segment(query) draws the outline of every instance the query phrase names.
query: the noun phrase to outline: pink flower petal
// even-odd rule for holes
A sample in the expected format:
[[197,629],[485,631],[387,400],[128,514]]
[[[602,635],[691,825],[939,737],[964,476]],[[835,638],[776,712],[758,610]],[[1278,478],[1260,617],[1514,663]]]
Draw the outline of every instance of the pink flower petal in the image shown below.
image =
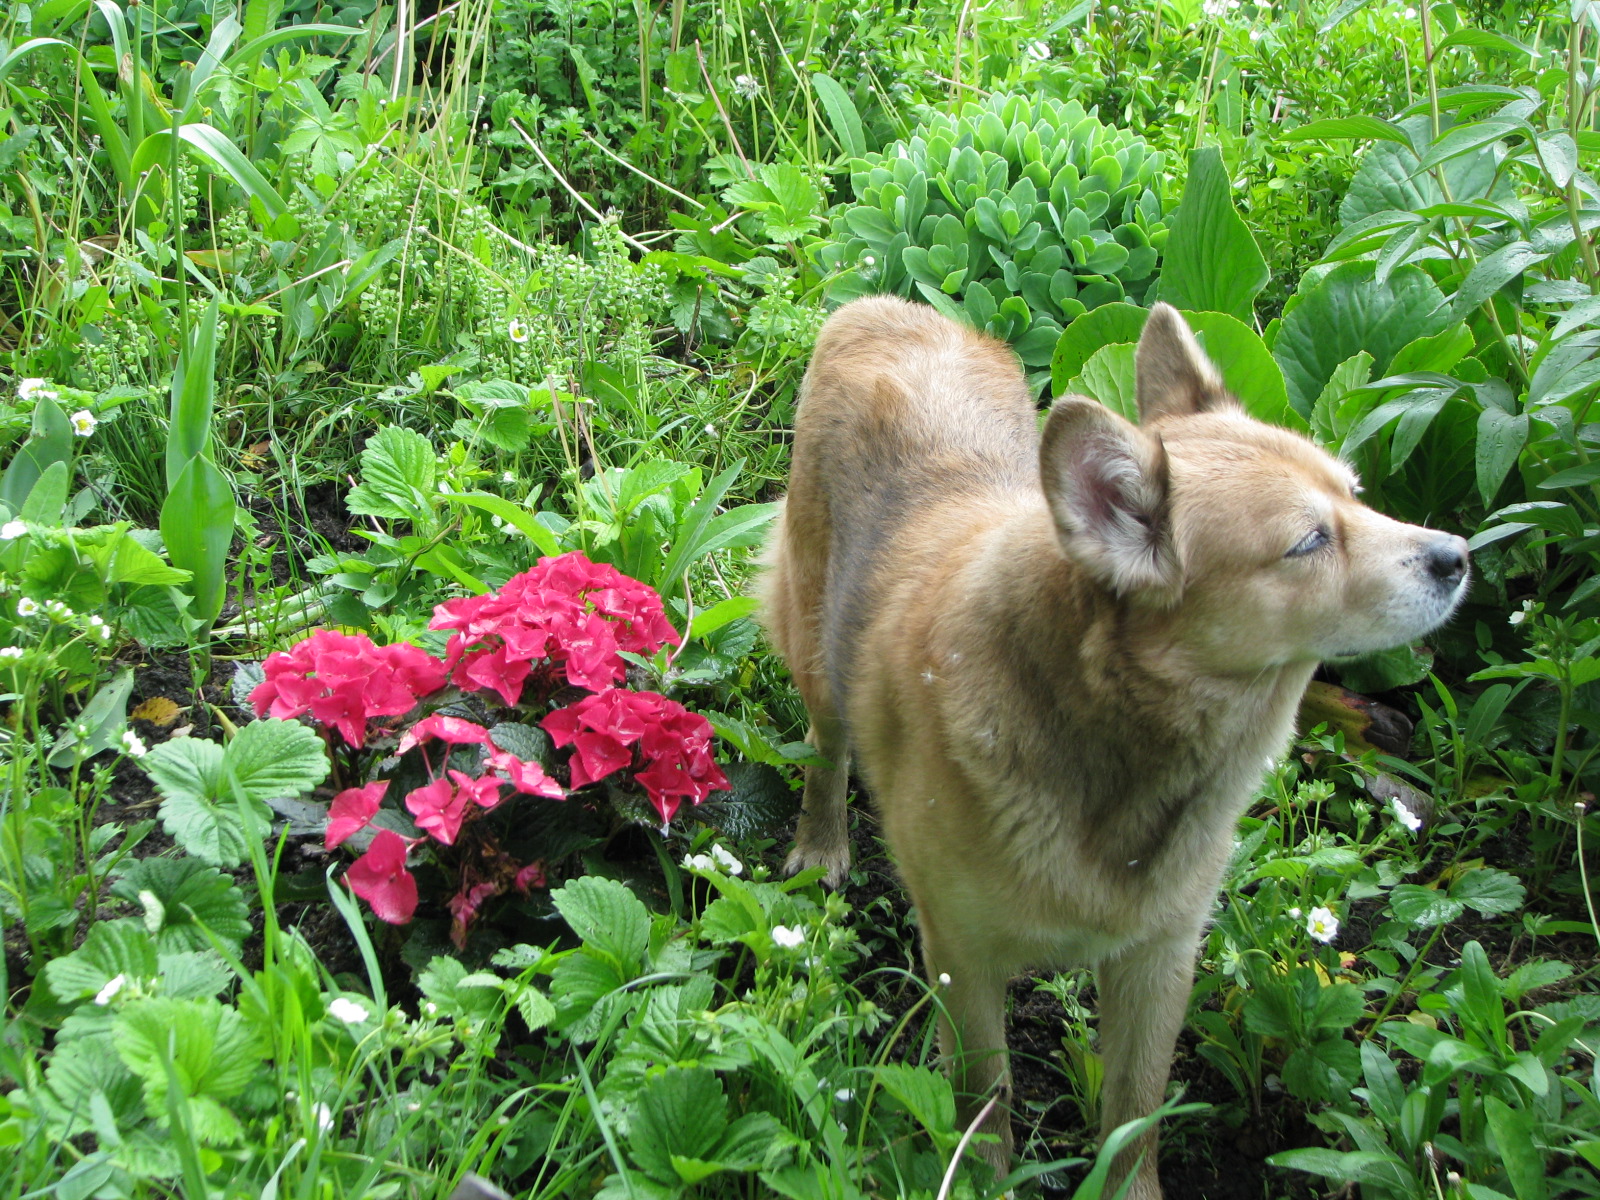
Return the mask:
[[368,824],[378,810],[382,798],[388,786],[389,780],[379,780],[358,788],[345,789],[335,796],[330,806],[328,827],[326,833],[326,848],[332,850]]

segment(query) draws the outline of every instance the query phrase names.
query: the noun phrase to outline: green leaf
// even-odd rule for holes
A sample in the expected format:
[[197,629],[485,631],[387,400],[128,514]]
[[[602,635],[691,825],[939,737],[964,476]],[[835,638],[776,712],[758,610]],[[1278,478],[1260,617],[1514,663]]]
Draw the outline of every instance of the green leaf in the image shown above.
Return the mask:
[[1269,1156],[1265,1161],[1274,1166],[1284,1167],[1318,1175],[1342,1183],[1363,1183],[1394,1189],[1405,1196],[1415,1194],[1412,1179],[1402,1160],[1390,1153],[1371,1151],[1342,1152],[1328,1149],[1307,1148],[1282,1152]]
[[46,396],[35,401],[31,434],[0,477],[0,500],[13,512],[20,512],[43,474],[55,463],[71,463],[74,434],[69,418],[55,401]]
[[166,482],[170,493],[175,487],[192,460],[201,457],[210,458],[211,433],[215,388],[215,350],[220,301],[214,298],[195,323],[180,352],[170,383],[169,427],[165,461]]
[[853,158],[862,158],[867,152],[866,138],[860,115],[846,90],[829,75],[817,71],[809,76],[812,87],[822,105],[834,134],[845,154]]
[[624,884],[591,874],[570,881],[550,894],[552,902],[576,934],[589,946],[609,956],[630,975],[640,970],[648,944],[650,916],[643,903]]
[[1139,419],[1135,375],[1136,345],[1124,343],[1104,346],[1090,357],[1077,377],[1066,383],[1066,392],[1087,395],[1134,423]]
[[720,1079],[710,1069],[669,1066],[665,1071],[648,1079],[638,1094],[628,1142],[639,1168],[659,1182],[670,1184],[697,1182],[679,1170],[673,1159],[705,1160],[719,1144],[728,1125],[727,1102]]
[[[1420,160],[1410,147],[1386,140],[1375,145],[1367,152],[1340,206],[1340,222],[1347,227],[1384,211],[1412,212],[1427,209],[1445,200],[1445,195],[1430,173],[1418,171]],[[1486,150],[1452,159],[1442,166],[1452,199],[1460,203],[1511,194],[1511,184],[1503,178],[1494,154]],[[1419,145],[1431,136],[1430,118],[1423,114],[1397,123]]]
[[1463,873],[1450,887],[1450,896],[1483,915],[1499,915],[1513,912],[1522,908],[1526,889],[1516,877],[1506,872],[1491,868],[1481,868]]
[[1408,148],[1412,146],[1411,137],[1405,128],[1392,122],[1375,117],[1358,115],[1349,117],[1317,119],[1283,134],[1285,141],[1297,141],[1337,139],[1356,139],[1394,142]]
[[1395,918],[1405,923],[1421,927],[1428,927],[1446,923],[1459,917],[1466,907],[1463,902],[1453,899],[1444,891],[1419,885],[1401,884],[1391,890],[1389,898],[1390,909]]
[[554,557],[562,552],[554,533],[523,507],[494,494],[481,491],[443,493],[443,498],[450,503],[474,507],[496,516],[529,539],[541,555]]
[[1339,365],[1361,350],[1372,355],[1374,375],[1384,376],[1395,353],[1412,340],[1442,331],[1452,320],[1442,293],[1420,268],[1408,265],[1394,271],[1385,285],[1375,283],[1371,262],[1357,261],[1340,265],[1314,285],[1284,317],[1273,346],[1273,354],[1284,373],[1290,405],[1304,417]]
[[158,974],[158,956],[154,939],[134,922],[98,921],[92,927],[83,944],[71,953],[48,961],[43,970],[45,981],[56,998],[67,1004],[96,996],[115,976],[122,975],[126,982],[137,983],[155,979]]
[[251,722],[240,729],[226,749],[224,763],[226,795],[232,795],[235,787],[252,800],[264,801],[284,797],[297,797],[311,790],[326,777],[330,768],[324,742],[311,728],[298,722],[267,718]]
[[1406,645],[1332,663],[1344,688],[1367,696],[1414,684],[1427,677],[1433,663],[1433,654],[1419,645]]
[[1549,257],[1549,253],[1537,249],[1527,242],[1513,241],[1479,260],[1458,289],[1453,299],[1453,310],[1458,317],[1463,317],[1514,279],[1520,278],[1528,269]]
[[794,816],[799,806],[798,795],[774,766],[759,762],[733,762],[723,768],[732,787],[730,792],[719,793],[688,812],[692,819],[712,826],[736,841],[769,835]]
[[194,615],[204,623],[212,622],[220,611],[225,598],[228,555],[234,532],[236,507],[231,481],[219,468],[203,456],[190,459],[170,489],[160,512],[160,531],[173,565],[190,573],[194,600]]
[[1475,450],[1477,486],[1485,507],[1491,505],[1505,479],[1517,462],[1527,442],[1529,431],[1529,419],[1526,413],[1508,413],[1490,404],[1479,413]]
[[57,461],[50,464],[43,472],[29,493],[18,514],[18,518],[32,524],[54,526],[62,524],[69,483],[68,465],[66,461]]
[[362,483],[350,491],[346,505],[352,513],[418,522],[425,522],[430,514],[437,482],[437,460],[431,443],[417,432],[397,426],[387,426],[380,429],[368,442],[361,455]]
[[79,752],[76,728],[81,725],[88,728],[82,753],[87,757],[116,746],[126,727],[126,706],[134,684],[134,671],[130,668],[120,672],[111,680],[101,685],[74,723],[57,741],[49,757],[52,766],[70,765]]
[[251,931],[247,902],[242,892],[227,875],[194,859],[147,858],[138,861],[110,888],[113,896],[145,907],[145,928],[154,935],[159,952],[205,951],[213,947],[203,928],[236,955]]
[[1310,431],[1306,419],[1290,405],[1283,372],[1259,335],[1245,323],[1224,312],[1185,312],[1183,316],[1199,338],[1204,349],[1220,370],[1228,390],[1238,397],[1248,413],[1258,420],[1303,432]]
[[[190,123],[180,126],[176,132],[180,142],[210,167],[233,179],[251,199],[259,202],[267,221],[272,221],[287,211],[284,201],[261,173],[224,134],[210,125]],[[131,170],[134,175],[168,163],[173,130],[164,127],[148,135],[132,155]]]
[[1230,182],[1219,150],[1208,147],[1192,152],[1182,202],[1170,221],[1160,280],[1160,297],[1180,309],[1228,314],[1243,321],[1253,320],[1253,302],[1270,278],[1268,267],[1247,226],[1235,209],[1230,192]]
[[1546,1200],[1548,1192],[1544,1159],[1539,1147],[1541,1122],[1537,1113],[1527,1109],[1513,1109],[1497,1097],[1489,1096],[1484,1098],[1484,1115],[1518,1200]]
[[1104,346],[1137,342],[1148,314],[1147,310],[1131,304],[1113,303],[1100,306],[1079,316],[1066,325],[1057,341],[1051,364],[1053,393],[1058,396],[1067,394],[1072,379],[1081,373],[1084,366],[1093,355]]
[[117,1055],[143,1082],[147,1107],[152,1118],[165,1125],[169,1090],[175,1079],[184,1097],[198,1109],[197,1130],[204,1141],[226,1144],[235,1140],[243,1132],[220,1102],[238,1096],[252,1080],[258,1078],[265,1049],[253,1028],[233,1009],[211,999],[178,1000],[158,997],[131,1002],[119,1011],[115,1023]]
[[948,1078],[941,1072],[905,1064],[888,1064],[878,1068],[874,1077],[883,1090],[898,1100],[928,1133],[936,1139],[950,1135],[955,1123],[954,1094]]

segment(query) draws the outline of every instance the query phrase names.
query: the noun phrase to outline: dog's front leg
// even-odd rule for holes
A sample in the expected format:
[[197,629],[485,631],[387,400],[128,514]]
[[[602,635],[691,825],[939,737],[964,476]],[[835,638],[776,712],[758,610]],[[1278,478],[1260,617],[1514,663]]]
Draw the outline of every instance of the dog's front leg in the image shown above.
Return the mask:
[[1013,1149],[1011,1126],[1011,1079],[1005,1040],[1005,999],[1008,976],[979,954],[962,954],[955,945],[946,946],[931,934],[928,915],[920,907],[926,969],[940,1006],[939,1033],[941,1053],[949,1069],[957,1101],[958,1129],[971,1123],[992,1095],[998,1101],[979,1131],[999,1139],[978,1144],[979,1152],[1000,1177],[1009,1172]]
[[[1197,933],[1186,931],[1184,935],[1136,945],[1100,965],[1098,972],[1100,1042],[1104,1065],[1103,1134],[1108,1134],[1122,1124],[1149,1114],[1163,1102],[1177,1036],[1183,1023],[1192,986]],[[1119,1155],[1113,1171],[1113,1187],[1131,1171],[1136,1160],[1143,1156],[1127,1200],[1162,1200],[1157,1164],[1157,1139],[1153,1130]]]

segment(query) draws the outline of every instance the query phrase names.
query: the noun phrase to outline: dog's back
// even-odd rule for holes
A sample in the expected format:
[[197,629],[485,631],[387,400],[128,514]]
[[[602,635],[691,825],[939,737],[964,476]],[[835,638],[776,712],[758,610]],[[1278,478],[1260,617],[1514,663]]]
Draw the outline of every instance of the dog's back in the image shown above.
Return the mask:
[[770,632],[787,661],[818,673],[843,707],[856,646],[882,595],[882,567],[897,563],[895,543],[907,520],[950,498],[1006,489],[1037,489],[1037,413],[1008,351],[998,343],[939,317],[932,309],[891,297],[874,297],[845,307],[825,327],[802,391],[795,427],[796,448],[782,527],[773,545],[783,548],[766,583]]

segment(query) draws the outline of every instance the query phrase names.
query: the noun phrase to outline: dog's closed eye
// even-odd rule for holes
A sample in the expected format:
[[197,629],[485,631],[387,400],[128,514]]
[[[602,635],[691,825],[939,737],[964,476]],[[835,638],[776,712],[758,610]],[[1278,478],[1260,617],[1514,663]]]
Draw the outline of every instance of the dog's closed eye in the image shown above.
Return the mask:
[[1298,542],[1285,553],[1284,558],[1294,558],[1305,557],[1321,549],[1329,543],[1330,537],[1326,529],[1319,527],[1309,532]]

